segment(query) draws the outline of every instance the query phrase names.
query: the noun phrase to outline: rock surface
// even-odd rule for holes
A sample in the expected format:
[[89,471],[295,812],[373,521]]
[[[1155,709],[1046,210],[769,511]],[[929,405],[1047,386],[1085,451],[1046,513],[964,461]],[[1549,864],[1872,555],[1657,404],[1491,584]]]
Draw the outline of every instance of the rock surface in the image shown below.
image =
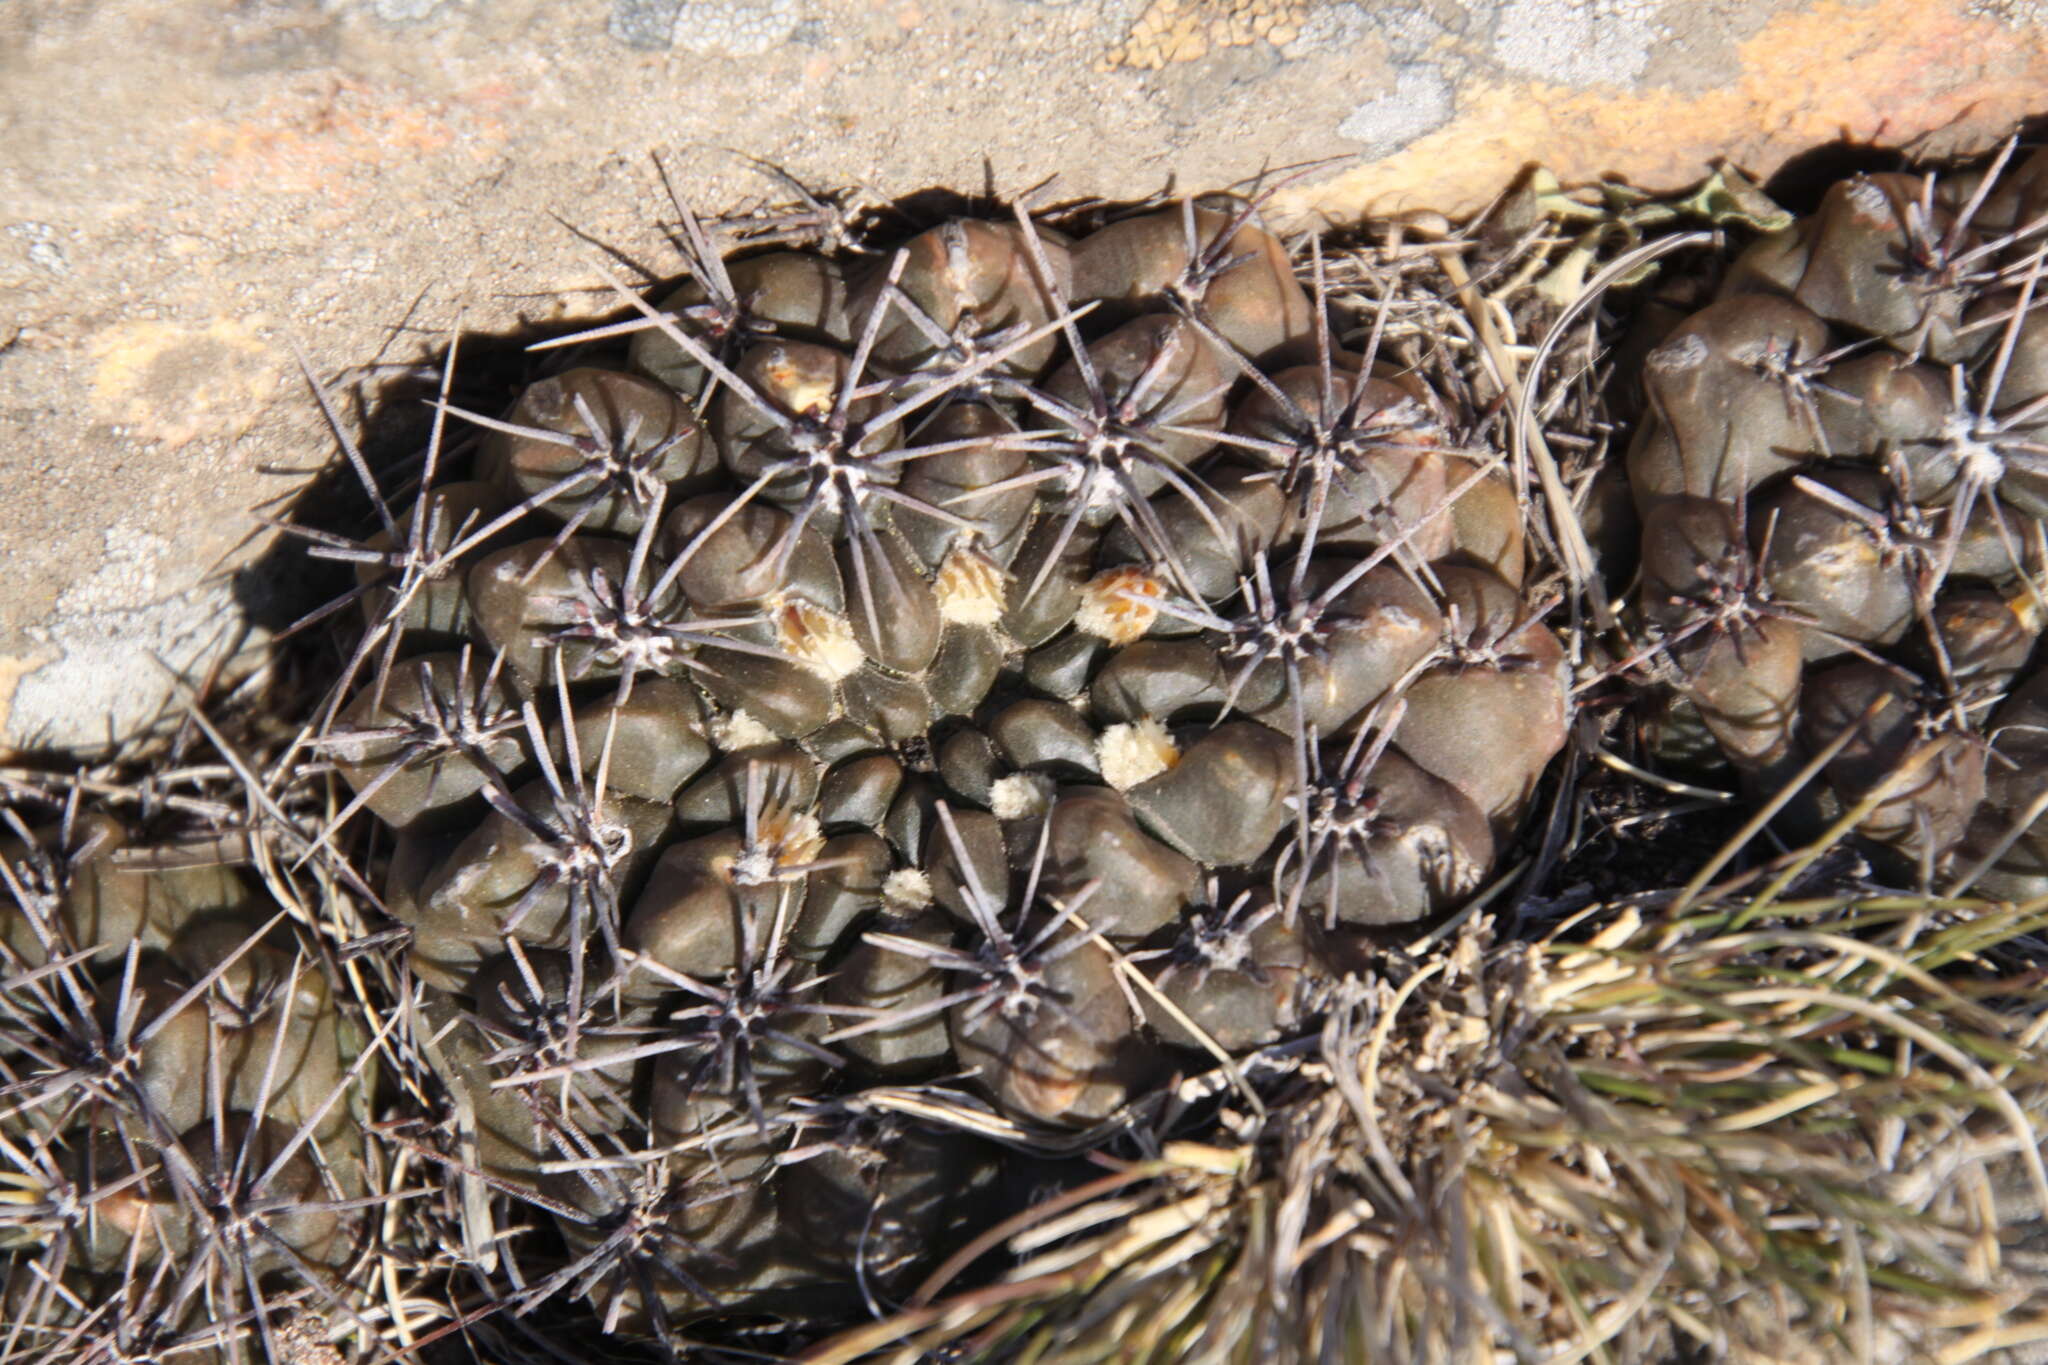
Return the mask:
[[771,160],[818,185],[864,184],[885,198],[939,185],[1017,192],[1057,173],[1060,197],[1227,183],[1269,168],[1318,163],[1281,193],[1283,217],[1298,222],[1400,208],[1473,209],[1533,160],[1571,181],[1610,173],[1659,189],[1695,180],[1718,155],[1766,177],[1792,155],[1838,138],[1940,150],[1984,146],[2038,105],[2048,67],[2048,5],[2012,0],[1419,0],[1367,5],[1317,0],[232,0],[18,0],[0,9],[0,493],[9,509],[0,544],[0,749],[104,743],[143,727],[165,702],[166,664],[191,670],[276,613],[270,578],[246,568],[266,544],[257,515],[337,457],[293,348],[336,396],[344,425],[417,396],[413,369],[443,346],[453,323],[486,337],[610,311],[598,261],[635,280],[678,272],[656,218],[671,215],[653,156],[699,209],[734,207],[768,188],[732,148]]

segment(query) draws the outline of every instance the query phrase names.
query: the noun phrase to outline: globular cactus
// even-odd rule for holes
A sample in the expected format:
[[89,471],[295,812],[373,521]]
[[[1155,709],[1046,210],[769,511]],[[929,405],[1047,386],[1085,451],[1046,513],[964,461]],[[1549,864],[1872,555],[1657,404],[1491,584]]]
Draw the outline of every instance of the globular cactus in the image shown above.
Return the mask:
[[[1509,221],[1359,266],[1288,248],[1251,199],[1214,194],[1056,217],[1013,208],[881,238],[831,204],[710,226],[681,213],[689,276],[589,331],[540,343],[518,390],[458,406],[446,372],[427,449],[356,539],[304,532],[355,581],[323,614],[331,687],[259,772],[216,733],[242,796],[175,819],[143,794],[101,808],[53,781],[7,817],[0,1171],[8,1321],[80,1359],[285,1359],[311,1347],[395,1360],[447,1339],[538,1342],[551,1316],[584,1314],[623,1351],[719,1338],[752,1352],[926,1299],[1005,1226],[1025,1245],[1085,1180],[1237,1178],[1264,1191],[1172,1225],[1281,1249],[1316,1277],[1433,1224],[1438,1194],[1406,1184],[1437,1157],[1385,1149],[1461,1112],[1457,1161],[1536,1183],[1565,1124],[1545,1014],[1606,969],[1502,945],[1478,907],[1520,879],[1519,923],[1542,920],[1579,816],[1588,755],[1620,760],[1611,699],[1636,715],[1644,763],[1782,804],[1781,834],[1851,827],[1883,875],[2025,897],[2048,885],[2048,707],[2039,671],[2048,340],[2038,336],[2040,158],[1975,177],[1866,176],[1731,264],[1715,297],[1647,347],[1638,429],[1616,434],[1587,371],[1516,342],[1577,316],[1521,291],[1549,247]],[[1578,410],[1514,402],[1568,372]],[[1548,433],[1580,502],[1528,458]],[[1161,1158],[1195,1124],[1226,1147]],[[1628,1052],[1578,1023],[1577,1058]],[[1140,1298],[1190,1285],[1167,1256]],[[1485,297],[1470,282],[1488,260],[1512,283]],[[1435,1330],[1388,1318],[1387,1343]]]
[[[379,1150],[365,1136],[376,1060],[354,992],[324,937],[252,874],[246,837],[199,828],[157,834],[166,819],[96,805],[76,786],[30,789],[5,809],[0,879],[10,898],[0,922],[0,1075],[0,1241],[12,1254],[3,1309],[15,1347],[38,1359],[169,1358],[224,1362],[275,1359],[277,1333],[290,1327],[317,1344],[367,1303],[362,1267],[373,1257],[373,1214],[386,1204]],[[179,803],[213,805],[173,792],[173,824]]]
[[2021,202],[2043,172],[2042,152],[2014,166],[2010,145],[1981,172],[1861,174],[1831,186],[1814,213],[1754,243],[1729,266],[1718,298],[1671,330],[1643,362],[1648,413],[1629,451],[1628,474],[1644,529],[1639,624],[1664,664],[1672,698],[1698,717],[1750,791],[1767,798],[1812,761],[1826,758],[1818,778],[1787,807],[1788,832],[1809,838],[1843,818],[1891,874],[1949,887],[2030,896],[2043,884],[2027,853],[2048,787],[2027,757],[2032,668],[2048,566],[2039,532],[2047,418],[2035,369],[2043,344],[2039,206]]
[[383,906],[402,926],[462,1142],[440,1158],[523,1198],[568,1248],[560,1270],[519,1245],[527,1298],[588,1297],[614,1329],[661,1335],[685,1318],[742,1309],[802,1319],[895,1284],[964,1235],[1002,1184],[1000,1133],[1039,1143],[1119,1128],[1185,1066],[1276,1042],[1376,936],[1448,915],[1489,876],[1568,731],[1568,678],[1501,458],[1415,347],[1343,336],[1317,261],[1307,286],[1252,202],[1226,195],[1174,201],[1068,233],[1026,214],[950,220],[870,255],[779,248],[723,260],[711,230],[686,217],[693,278],[579,344],[574,365],[532,381],[498,411],[445,410],[479,430],[472,447],[430,451],[434,480],[355,556],[365,628],[311,743],[348,788],[344,812],[385,832]]

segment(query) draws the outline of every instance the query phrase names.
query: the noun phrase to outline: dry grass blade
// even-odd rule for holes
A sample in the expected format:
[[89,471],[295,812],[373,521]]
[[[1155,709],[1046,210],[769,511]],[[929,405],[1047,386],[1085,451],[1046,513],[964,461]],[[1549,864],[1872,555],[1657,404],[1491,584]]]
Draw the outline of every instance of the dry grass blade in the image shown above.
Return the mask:
[[1564,568],[1574,594],[1590,602],[1596,627],[1605,632],[1617,623],[1605,593],[1596,586],[1597,564],[1553,455],[1536,419],[1538,388],[1551,353],[1583,313],[1595,306],[1615,283],[1672,253],[1716,241],[1718,233],[1704,231],[1667,236],[1627,251],[1601,269],[1551,325],[1528,362],[1525,379],[1509,384],[1514,403],[1511,429],[1536,470],[1558,544],[1564,553]]

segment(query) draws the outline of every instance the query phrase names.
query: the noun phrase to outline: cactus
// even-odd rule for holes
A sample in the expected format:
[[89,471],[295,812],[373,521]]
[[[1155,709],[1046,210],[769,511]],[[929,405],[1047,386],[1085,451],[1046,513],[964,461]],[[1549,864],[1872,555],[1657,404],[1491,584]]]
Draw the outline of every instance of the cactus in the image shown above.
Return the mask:
[[[2048,161],[1855,180],[1732,259],[1665,278],[1702,305],[1644,338],[1642,421],[1617,431],[1628,397],[1577,359],[1622,336],[1659,228],[1688,214],[1771,228],[1753,190],[1591,204],[1537,184],[1462,230],[1421,221],[1290,250],[1254,193],[951,219],[897,236],[831,199],[710,224],[679,210],[688,276],[591,330],[541,341],[516,392],[454,404],[452,346],[428,443],[391,496],[344,436],[373,514],[357,535],[292,528],[354,579],[305,634],[324,694],[272,716],[201,700],[194,718],[222,764],[9,779],[0,1193],[10,1331],[39,1359],[432,1359],[451,1340],[501,1354],[734,1349],[1085,1354],[1113,1321],[1159,1358],[1320,1356],[1336,1331],[1375,1359],[1599,1345],[1636,1357],[1832,1342],[1839,1283],[1804,1249],[1760,1259],[1727,1228],[1863,1230],[1841,1210],[1889,1122],[1924,1177],[1939,1146],[1919,1095],[1834,1082],[1795,1018],[1712,1001],[1787,988],[1777,951],[1735,930],[1846,836],[1865,857],[1788,913],[1783,957],[1861,982],[1881,960],[1842,945],[1938,913],[1933,936],[1885,939],[1902,991],[1822,1035],[1877,1074],[1881,1033],[1910,1007],[1969,1042],[1912,1034],[1934,1086],[2004,1094],[1970,1059],[2020,1048],[2028,1015],[1983,1009],[1935,973],[2015,961],[2024,912],[1950,902],[1970,887],[2018,900],[2040,891],[2038,596],[2035,186]],[[1678,867],[1565,917],[1606,839],[1586,818],[1661,788],[1759,809],[1810,855],[1748,910],[1739,840],[1677,892]],[[1856,1254],[1884,1266],[1887,1323],[1915,1324],[1901,1282],[1981,1306],[1987,1291],[1904,1235]],[[1936,1180],[1890,1192],[1945,1237],[1984,1232]],[[2018,1062],[1998,1120],[2036,1137],[2048,1087]],[[1951,898],[1863,905],[1870,877]],[[1759,1309],[1733,1266],[1783,1291]]]
[[1981,172],[1859,175],[1830,187],[1816,212],[1756,241],[1727,267],[1719,298],[1673,328],[1644,361],[1650,412],[1629,451],[1629,475],[1645,530],[1640,630],[1679,699],[1696,712],[1745,787],[1767,798],[1811,763],[1821,767],[1783,817],[1789,835],[1808,838],[1841,820],[1891,877],[1956,894],[1975,888],[2025,900],[2042,886],[2024,856],[2042,783],[2016,755],[2025,746],[2026,660],[2043,623],[2036,501],[2039,415],[2032,375],[2041,224],[2019,201],[2041,173],[2040,153],[2011,167],[2012,143]]
[[[971,1232],[976,1179],[942,1181],[915,1194],[917,1236],[894,1207],[835,1133],[860,1124],[964,1172],[1002,1170],[987,1132],[1109,1134],[1157,1102],[1169,1077],[1298,1026],[1370,936],[1448,915],[1488,876],[1565,736],[1568,672],[1543,599],[1526,593],[1522,522],[1498,454],[1430,377],[1444,363],[1369,326],[1295,271],[1252,200],[1211,195],[1142,208],[1086,232],[1057,229],[1029,213],[945,222],[865,257],[784,248],[724,261],[712,228],[686,214],[694,277],[622,323],[574,338],[576,364],[532,381],[500,411],[443,410],[479,433],[467,468],[443,437],[431,481],[362,560],[363,632],[311,742],[352,792],[347,813],[390,830],[384,899],[441,1036],[439,1078],[473,1115],[476,1170],[498,1189],[524,1189],[570,1247],[575,1274],[526,1271],[529,1296],[587,1296],[614,1327],[661,1335],[687,1319],[830,1303],[875,1236],[875,1286],[896,1283]],[[823,1228],[796,1191],[823,1181],[884,1221]],[[1515,724],[1507,765],[1474,760],[1472,727]],[[952,1126],[905,1126],[905,1093],[956,1116]]]

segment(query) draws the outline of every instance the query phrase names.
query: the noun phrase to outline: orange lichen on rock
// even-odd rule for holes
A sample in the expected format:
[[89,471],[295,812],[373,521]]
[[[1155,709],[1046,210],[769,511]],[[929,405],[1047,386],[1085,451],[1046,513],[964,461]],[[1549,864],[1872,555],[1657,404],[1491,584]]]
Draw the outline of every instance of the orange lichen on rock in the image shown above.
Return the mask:
[[337,204],[352,199],[349,183],[356,174],[402,159],[435,156],[467,139],[502,140],[505,128],[496,114],[517,96],[499,81],[482,85],[453,101],[414,101],[350,77],[338,77],[268,106],[248,118],[202,125],[188,141],[188,153],[210,162],[209,179],[215,190],[263,189],[298,194],[324,194]]
[[1653,85],[1634,90],[1607,85],[1577,88],[1540,82],[1480,81],[1459,87],[1453,119],[1395,153],[1312,184],[1292,186],[1277,195],[1274,212],[1284,219],[1328,216],[1338,220],[1425,207],[1456,215],[1483,207],[1506,181],[1531,162],[1546,165],[1566,183],[1616,177],[1654,191],[1674,190],[1697,179],[1718,158],[1767,177],[1798,153],[1837,140],[1893,142],[1931,131],[1934,152],[1981,150],[2038,107],[2044,79],[2048,79],[2048,31],[2018,28],[1919,0],[1822,0],[1778,14],[1739,47],[1737,73],[1715,89],[1691,92]]
[[1103,65],[1110,68],[1159,69],[1172,63],[1196,60],[1217,49],[1246,46],[1262,40],[1281,47],[1296,40],[1309,9],[1304,0],[1151,0],[1122,43],[1110,51]]
[[273,348],[263,335],[267,319],[216,317],[200,325],[141,319],[117,321],[94,336],[88,344],[92,367],[89,409],[96,421],[124,426],[143,440],[160,441],[174,448],[204,436],[238,436],[249,428],[276,387],[279,366]]

